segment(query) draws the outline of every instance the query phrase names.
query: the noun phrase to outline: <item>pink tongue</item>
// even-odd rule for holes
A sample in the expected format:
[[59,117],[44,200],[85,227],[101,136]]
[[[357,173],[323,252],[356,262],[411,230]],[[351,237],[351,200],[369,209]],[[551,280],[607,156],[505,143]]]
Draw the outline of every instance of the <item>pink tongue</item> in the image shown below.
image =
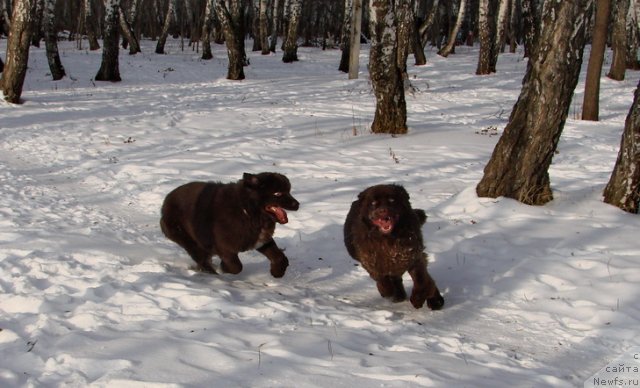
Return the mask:
[[277,220],[280,224],[285,224],[289,221],[288,220],[286,212],[282,208],[273,206],[268,208],[269,211],[274,214]]
[[379,228],[381,232],[385,233],[389,233],[392,229],[393,227],[393,223],[391,219],[392,218],[378,218],[371,221]]

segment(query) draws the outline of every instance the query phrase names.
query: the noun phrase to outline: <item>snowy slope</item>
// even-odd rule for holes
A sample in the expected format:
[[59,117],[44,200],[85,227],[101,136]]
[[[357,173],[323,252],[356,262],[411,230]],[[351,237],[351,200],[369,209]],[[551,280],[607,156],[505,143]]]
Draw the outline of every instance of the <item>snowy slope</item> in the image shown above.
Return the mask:
[[[201,61],[197,52],[179,50],[178,42],[172,42],[166,55],[153,54],[154,42],[143,42],[143,54],[120,56],[122,83],[94,83],[101,53],[75,50],[73,43],[59,42],[68,78],[51,82],[43,49],[32,49],[22,106],[0,105],[0,386],[193,387],[396,387],[419,386],[453,387],[578,386],[617,356],[639,344],[640,295],[640,219],[601,202],[601,193],[615,162],[620,137],[640,74],[629,72],[624,83],[601,79],[601,122],[581,122],[581,82],[550,174],[556,200],[543,207],[529,207],[508,199],[477,198],[474,188],[516,101],[526,63],[520,54],[501,54],[495,76],[474,76],[478,48],[459,47],[447,60],[429,50],[427,66],[409,68],[413,90],[407,95],[410,133],[399,137],[369,135],[375,103],[366,72],[367,50],[361,51],[361,79],[351,80],[337,70],[339,52],[300,47],[298,64],[282,64],[280,54],[265,57],[253,52],[244,82],[227,81],[225,47],[216,45],[213,61]],[[277,171],[287,175],[302,206],[275,235],[292,262],[284,279],[270,277],[267,260],[253,251],[240,255],[245,266],[242,274],[213,276],[194,272],[188,255],[161,235],[158,225],[160,202],[172,188],[192,180],[236,181],[245,172]],[[435,312],[381,299],[368,275],[349,258],[342,242],[342,224],[351,201],[366,186],[390,182],[403,184],[411,194],[413,206],[425,209],[429,217],[424,232],[430,258],[430,272],[445,295],[445,309]],[[6,40],[0,40],[0,52],[5,53]]]

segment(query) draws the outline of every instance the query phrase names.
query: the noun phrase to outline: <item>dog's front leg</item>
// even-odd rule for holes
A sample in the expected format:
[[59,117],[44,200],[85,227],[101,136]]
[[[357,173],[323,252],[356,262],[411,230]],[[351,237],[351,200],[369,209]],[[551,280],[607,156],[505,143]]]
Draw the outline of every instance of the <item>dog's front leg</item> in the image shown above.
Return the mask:
[[256,249],[264,255],[269,259],[271,263],[271,267],[270,271],[273,277],[278,278],[284,276],[286,269],[289,264],[288,258],[284,254],[280,248],[278,247],[273,239],[271,239],[260,247]]
[[415,308],[421,308],[426,300],[429,309],[438,310],[442,308],[444,304],[444,299],[441,295],[439,290],[437,287],[435,282],[428,272],[427,267],[426,257],[421,260],[419,260],[409,272],[414,284],[410,301]]

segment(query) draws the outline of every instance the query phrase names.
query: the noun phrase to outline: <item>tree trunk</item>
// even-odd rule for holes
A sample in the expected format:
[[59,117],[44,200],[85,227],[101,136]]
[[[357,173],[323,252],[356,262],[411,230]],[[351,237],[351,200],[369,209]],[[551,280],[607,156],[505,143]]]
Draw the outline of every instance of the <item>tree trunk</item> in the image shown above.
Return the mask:
[[203,22],[202,41],[202,45],[203,49],[201,58],[204,60],[209,60],[213,58],[213,54],[211,48],[211,34],[212,30],[214,13],[213,10],[213,0],[206,0],[205,13]]
[[349,47],[349,79],[357,79],[359,74],[359,70],[360,40],[362,21],[362,0],[353,0],[352,14]]
[[[241,26],[236,25],[237,22],[243,20],[234,18],[227,7],[224,0],[216,0],[215,7],[225,38],[229,62],[228,67],[227,79],[234,80],[241,80],[245,78],[243,69],[244,65],[244,46],[240,44],[240,40],[243,40],[243,35],[241,32]],[[241,5],[236,4],[232,4],[233,9]]]
[[298,32],[298,27],[301,14],[302,0],[291,0],[290,5],[291,6],[289,24],[288,23],[287,33],[284,44],[283,62],[288,63],[298,61],[297,52],[298,45],[297,44]]
[[637,9],[635,0],[632,0],[627,17],[627,45],[626,68],[633,70],[640,70],[640,62],[638,59],[638,50],[640,43]]
[[[4,69],[4,61],[3,63],[1,56],[0,59],[0,73],[2,73]],[[1,82],[0,85],[1,87]]]
[[95,17],[93,11],[93,0],[84,0],[84,17],[85,31],[87,35],[89,43],[89,50],[94,51],[100,49],[100,46],[97,37],[97,33],[96,22]]
[[626,30],[626,26],[627,14],[629,6],[629,0],[613,0],[613,25],[611,38],[613,55],[610,70],[606,77],[619,81],[624,80],[625,76],[627,57],[627,47],[626,43],[627,39]]
[[521,0],[522,13],[523,33],[524,57],[529,58],[531,57],[534,50],[538,35],[540,26],[539,19],[539,13],[537,9],[534,5],[535,0]]
[[478,62],[476,73],[478,75],[486,75],[496,72],[494,60],[493,62],[494,52],[498,49],[495,47],[496,41],[496,26],[495,9],[497,4],[496,0],[479,0],[479,26],[478,26],[480,46]]
[[165,46],[172,20],[175,18],[175,14],[177,6],[177,0],[168,0],[168,6],[162,30],[160,36],[156,45],[155,54],[164,54],[165,52],[164,48]]
[[341,58],[338,70],[348,74],[349,70],[350,46],[351,32],[352,8],[353,0],[345,0],[344,5],[344,15],[342,25],[342,30],[340,42]]
[[43,19],[44,34],[46,49],[46,55],[53,80],[61,80],[66,74],[60,59],[57,42],[57,35],[54,24],[55,12],[55,0],[44,0]]
[[272,30],[270,43],[269,48],[272,53],[276,52],[278,32],[279,31],[278,27],[279,25],[278,21],[279,21],[278,15],[279,15],[280,4],[280,0],[273,0],[272,21]]
[[6,62],[0,83],[4,95],[4,99],[8,102],[17,104],[20,103],[20,99],[24,82],[26,76],[29,54],[29,50],[33,25],[33,17],[35,10],[35,0],[16,0],[13,5],[10,33],[7,44],[7,49]]
[[459,31],[465,16],[466,4],[466,0],[460,0],[458,12],[456,21],[454,27],[450,31],[449,36],[447,40],[447,44],[437,53],[445,58],[451,53],[455,46],[456,40],[457,35]]
[[577,0],[573,1],[549,2],[544,6],[543,26],[537,48],[529,60],[520,96],[514,107],[506,127],[493,152],[492,156],[484,170],[484,175],[476,189],[478,196],[494,198],[504,196],[515,199],[526,204],[541,205],[553,199],[548,172],[561,133],[569,110],[571,98],[578,80],[586,37],[585,30],[588,23],[592,0]]
[[118,59],[119,53],[118,36],[120,0],[109,0],[105,7],[105,16],[103,34],[103,50],[101,67],[95,77],[96,81],[106,81],[117,82],[121,81],[119,70],[119,63]]
[[604,191],[604,202],[614,205],[625,211],[638,214],[640,206],[640,83],[636,89],[634,96],[634,100],[626,119],[624,132],[622,136],[620,148],[616,163],[609,181]]
[[596,7],[595,24],[593,29],[591,49],[587,70],[583,103],[582,120],[599,121],[599,98],[600,80],[601,76],[607,37],[611,0],[596,0]]
[[370,0],[371,22],[371,31],[372,35],[370,52],[369,69],[372,84],[376,100],[376,109],[371,132],[378,133],[403,134],[407,133],[406,120],[407,116],[402,74],[397,65],[398,48],[397,43],[397,23],[395,13],[396,0]]
[[261,48],[261,55],[270,55],[269,42],[268,19],[267,9],[268,11],[268,0],[260,0],[260,10],[259,19],[260,27],[259,25]]
[[121,30],[129,46],[129,54],[134,55],[142,51],[136,36],[131,26],[131,22],[134,20],[128,20],[126,15],[121,6],[118,10],[119,14],[119,19]]

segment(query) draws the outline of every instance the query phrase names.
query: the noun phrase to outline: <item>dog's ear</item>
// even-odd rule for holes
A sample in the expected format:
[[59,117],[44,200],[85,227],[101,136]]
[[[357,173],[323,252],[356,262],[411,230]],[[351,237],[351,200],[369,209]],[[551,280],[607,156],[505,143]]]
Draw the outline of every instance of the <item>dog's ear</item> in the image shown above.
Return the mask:
[[407,203],[409,203],[410,197],[408,193],[404,187],[400,185],[396,185],[396,190],[400,198]]
[[259,187],[259,179],[257,175],[252,174],[248,173],[244,173],[243,176],[243,181],[244,185],[248,187],[255,188]]
[[369,192],[370,188],[368,188],[358,194],[358,200],[361,201],[365,199]]

